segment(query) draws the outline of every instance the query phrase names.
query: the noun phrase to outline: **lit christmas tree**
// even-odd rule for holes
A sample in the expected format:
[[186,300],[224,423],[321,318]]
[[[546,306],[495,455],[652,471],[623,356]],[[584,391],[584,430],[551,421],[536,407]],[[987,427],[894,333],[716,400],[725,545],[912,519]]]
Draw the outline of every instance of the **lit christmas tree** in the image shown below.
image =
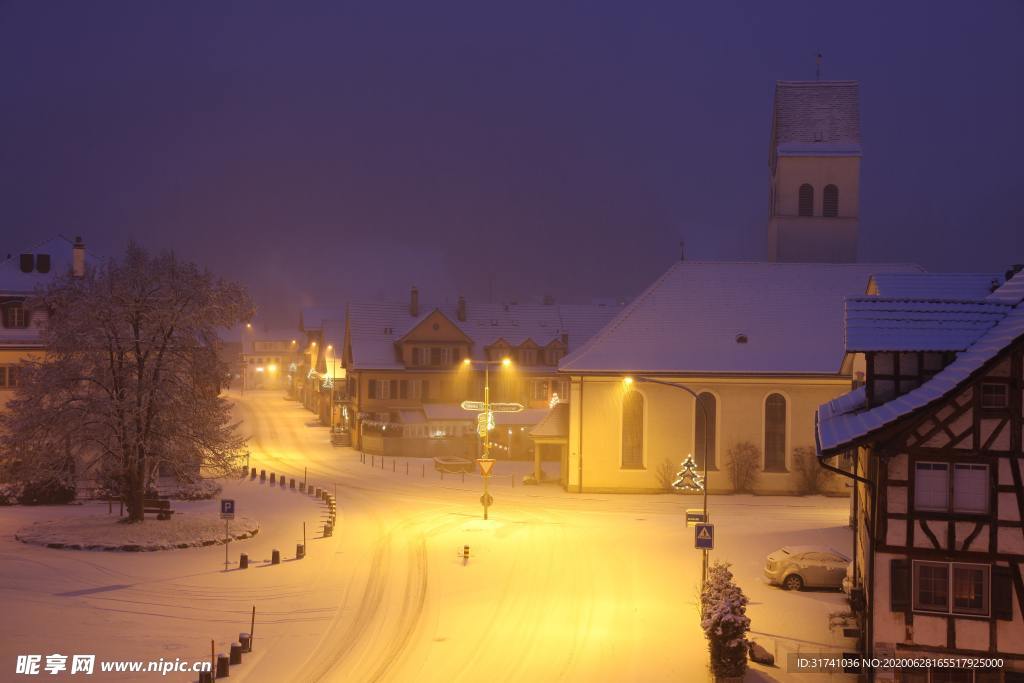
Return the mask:
[[685,459],[681,464],[681,470],[676,473],[676,478],[672,485],[676,490],[687,491],[704,491],[704,478],[699,474],[697,466],[691,453]]

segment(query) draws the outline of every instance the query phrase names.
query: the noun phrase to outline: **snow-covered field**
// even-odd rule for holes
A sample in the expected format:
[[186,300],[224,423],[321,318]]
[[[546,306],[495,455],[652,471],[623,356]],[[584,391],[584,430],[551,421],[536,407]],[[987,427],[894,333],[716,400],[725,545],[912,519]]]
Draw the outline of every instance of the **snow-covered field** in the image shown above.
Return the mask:
[[[252,466],[301,478],[307,469],[310,483],[338,492],[339,519],[333,538],[318,537],[327,510],[311,497],[247,480],[226,483],[223,496],[236,498],[239,512],[260,519],[259,535],[230,545],[231,560],[246,551],[253,562],[248,570],[223,572],[224,546],[144,554],[93,553],[32,547],[14,541],[13,532],[54,509],[0,508],[0,592],[7,616],[0,625],[1,680],[12,676],[16,654],[93,653],[108,659],[197,659],[209,654],[211,637],[221,652],[248,626],[250,609],[256,605],[255,651],[230,673],[233,680],[264,681],[706,681],[706,646],[694,611],[701,556],[693,547],[693,531],[683,525],[683,510],[699,503],[681,496],[567,494],[556,485],[512,487],[510,475],[525,464],[498,462],[491,519],[482,520],[479,477],[448,476],[404,470],[404,461],[371,469],[352,449],[331,448],[325,428],[307,426],[312,414],[272,393],[248,392],[237,408],[251,437]],[[841,499],[712,496],[708,506],[717,531],[713,558],[732,562],[737,580],[749,597],[753,636],[781,658],[781,668],[752,670],[748,680],[827,680],[785,672],[785,652],[849,649],[850,643],[834,639],[827,615],[844,609],[843,595],[829,592],[788,593],[761,583],[764,555],[784,544],[823,543],[848,552],[847,502]],[[307,522],[307,559],[292,560]],[[275,567],[264,563],[273,548],[281,549],[285,562]],[[118,680],[155,680],[152,674],[122,675]],[[470,560],[461,559],[463,545],[470,545]]]

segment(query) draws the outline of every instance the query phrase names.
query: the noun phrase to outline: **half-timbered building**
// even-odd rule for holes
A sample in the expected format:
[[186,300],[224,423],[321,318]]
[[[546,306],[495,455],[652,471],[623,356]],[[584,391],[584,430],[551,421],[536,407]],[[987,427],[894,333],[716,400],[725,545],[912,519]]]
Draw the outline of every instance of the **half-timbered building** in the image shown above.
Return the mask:
[[863,355],[866,371],[864,385],[820,407],[817,420],[818,454],[826,468],[853,459],[855,546],[851,603],[858,615],[865,654],[875,657],[961,656],[1004,659],[1001,671],[962,670],[874,671],[875,680],[950,681],[1024,680],[1024,638],[1024,521],[1022,388],[1024,379],[1024,274],[1010,272],[1004,285],[993,281],[991,294],[975,299],[956,298],[950,280],[931,283],[946,288],[942,298],[928,298],[926,285],[909,297],[863,297],[846,301],[846,351]]

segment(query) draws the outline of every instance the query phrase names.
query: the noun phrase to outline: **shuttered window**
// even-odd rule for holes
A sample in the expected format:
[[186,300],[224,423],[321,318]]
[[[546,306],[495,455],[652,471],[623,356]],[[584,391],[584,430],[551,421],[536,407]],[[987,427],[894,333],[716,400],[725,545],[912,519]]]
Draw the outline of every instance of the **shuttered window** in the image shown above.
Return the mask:
[[910,592],[911,588],[910,565],[909,560],[899,559],[893,559],[890,563],[890,607],[893,612],[902,612],[908,609],[910,602]]
[[[695,422],[694,427],[695,441],[694,455],[698,466],[703,467],[704,454],[707,453],[708,461],[707,465],[708,469],[716,469],[716,430],[717,408],[715,395],[705,392],[698,396],[694,417]],[[705,433],[705,413],[707,425]]]
[[764,470],[770,472],[786,472],[786,400],[781,394],[771,394],[766,398],[764,412],[764,453],[765,461]]
[[621,465],[622,469],[643,469],[643,440],[644,434],[643,425],[644,399],[641,393],[635,389],[626,392],[623,398]]
[[994,618],[1002,620],[1013,620],[1013,603],[1014,597],[1010,567],[1006,566],[994,565],[991,569],[991,578],[992,586],[991,601]]
[[838,187],[832,184],[824,186],[823,195],[823,216],[828,217],[838,217],[839,201],[839,194]]
[[949,565],[942,563],[914,562],[914,609],[928,611],[949,612]]
[[813,216],[814,192],[813,187],[809,184],[804,184],[800,186],[798,196],[798,216]]

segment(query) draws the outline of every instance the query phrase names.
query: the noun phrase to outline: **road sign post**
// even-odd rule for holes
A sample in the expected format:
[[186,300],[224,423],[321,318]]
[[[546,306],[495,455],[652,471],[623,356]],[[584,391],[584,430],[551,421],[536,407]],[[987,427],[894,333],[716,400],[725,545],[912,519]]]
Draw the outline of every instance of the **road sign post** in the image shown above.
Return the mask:
[[484,510],[484,520],[488,519],[488,508],[493,503],[493,499],[488,490],[489,477],[490,477],[495,461],[493,458],[485,457],[476,460],[480,470],[483,480],[483,485],[484,491],[481,500]]
[[235,501],[232,499],[221,499],[220,504],[220,508],[221,518],[225,520],[225,571],[229,570],[229,543],[230,539],[229,528],[230,520],[234,518],[235,510]]
[[714,525],[707,523],[698,523],[694,525],[695,533],[695,548],[705,551],[714,549]]

